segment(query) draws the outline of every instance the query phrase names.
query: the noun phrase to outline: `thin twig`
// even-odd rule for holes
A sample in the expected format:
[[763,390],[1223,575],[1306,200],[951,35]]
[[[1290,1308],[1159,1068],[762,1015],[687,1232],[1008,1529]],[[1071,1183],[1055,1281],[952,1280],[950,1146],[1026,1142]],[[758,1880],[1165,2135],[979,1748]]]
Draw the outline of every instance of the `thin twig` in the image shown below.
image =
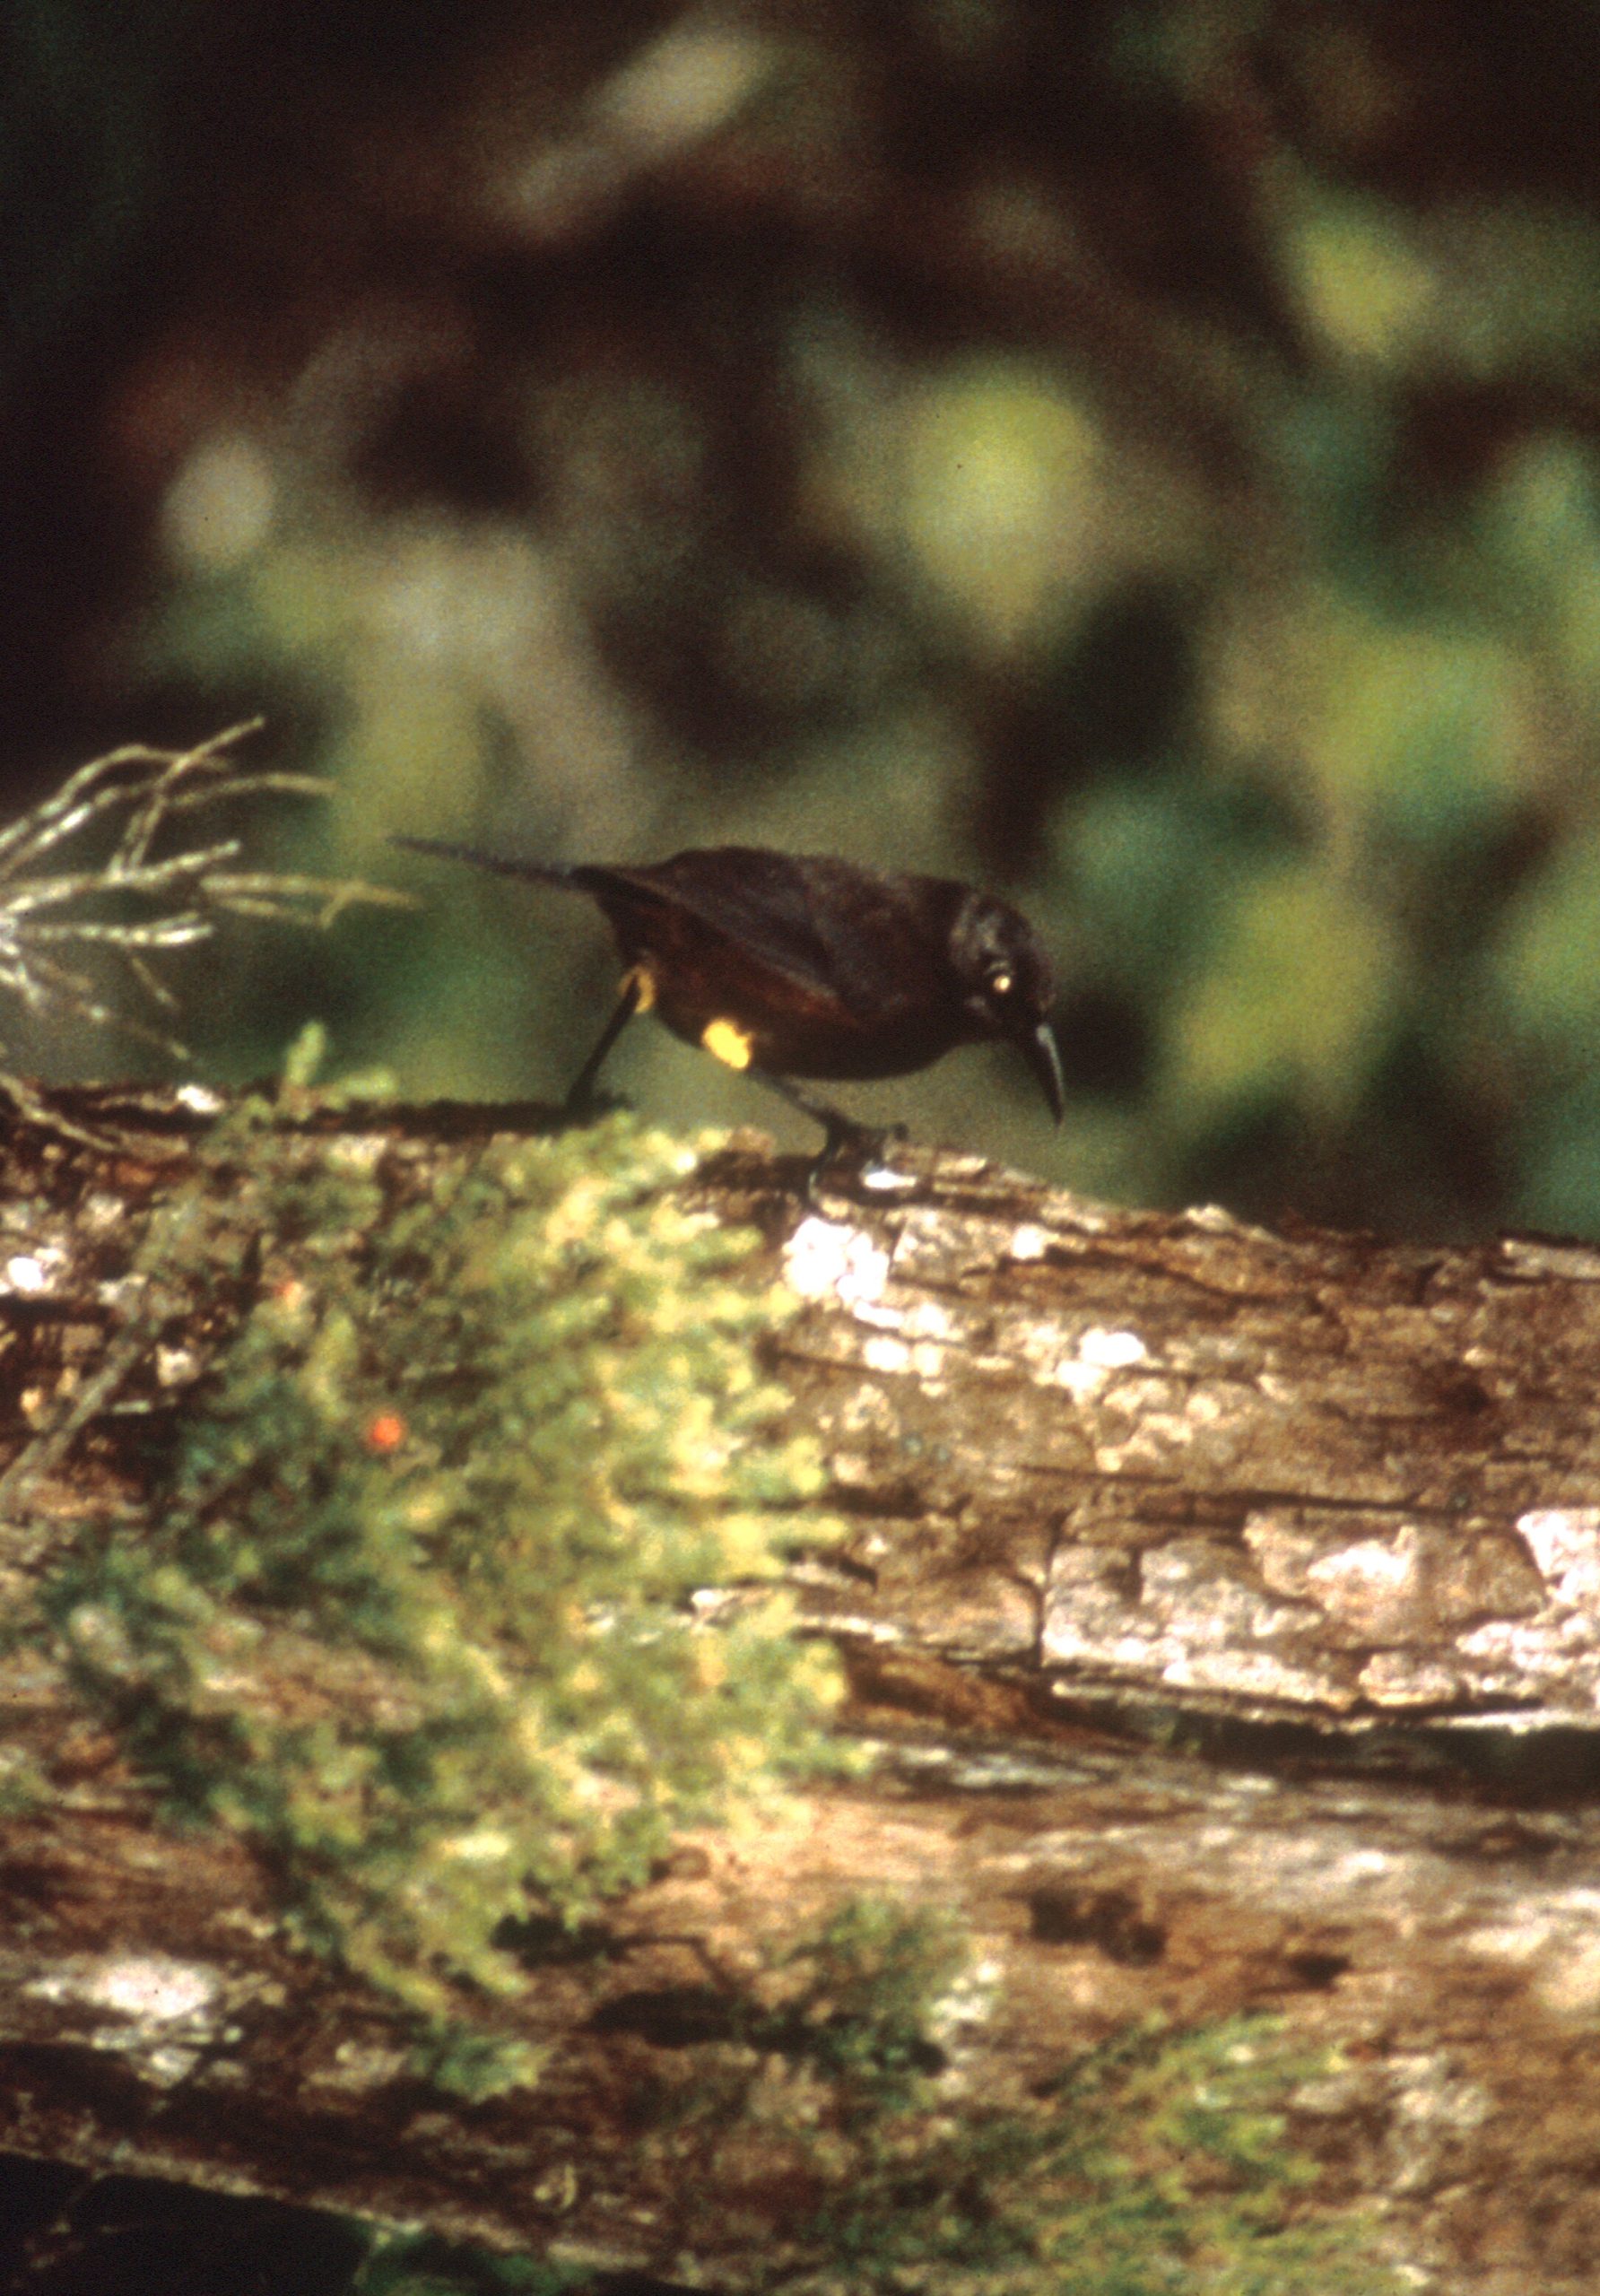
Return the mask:
[[[257,719],[234,726],[191,750],[178,752],[130,744],[77,769],[51,796],[0,833],[0,988],[36,1016],[57,1012],[126,1032],[187,1058],[180,1041],[97,993],[91,979],[62,961],[60,952],[75,945],[118,962],[139,996],[170,1013],[178,1002],[150,962],[153,953],[204,941],[229,918],[245,917],[325,929],[354,903],[412,906],[404,892],[355,880],[326,880],[298,873],[240,869],[243,839],[233,836],[155,850],[163,834],[178,839],[189,821],[207,806],[273,796],[322,796],[330,786],[316,777],[281,770],[239,770],[232,752],[262,725]],[[84,835],[104,827],[116,832],[111,852],[103,859],[78,858]],[[132,914],[95,915],[93,905],[109,900]]]

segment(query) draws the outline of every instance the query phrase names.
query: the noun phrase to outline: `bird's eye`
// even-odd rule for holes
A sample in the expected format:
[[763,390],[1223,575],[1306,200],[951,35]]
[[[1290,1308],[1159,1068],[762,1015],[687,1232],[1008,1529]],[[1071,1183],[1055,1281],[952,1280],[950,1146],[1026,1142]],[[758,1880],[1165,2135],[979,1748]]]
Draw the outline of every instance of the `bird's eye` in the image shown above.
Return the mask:
[[1003,966],[991,970],[987,976],[986,985],[990,994],[1002,997],[1009,996],[1014,987],[1014,976],[1011,970]]

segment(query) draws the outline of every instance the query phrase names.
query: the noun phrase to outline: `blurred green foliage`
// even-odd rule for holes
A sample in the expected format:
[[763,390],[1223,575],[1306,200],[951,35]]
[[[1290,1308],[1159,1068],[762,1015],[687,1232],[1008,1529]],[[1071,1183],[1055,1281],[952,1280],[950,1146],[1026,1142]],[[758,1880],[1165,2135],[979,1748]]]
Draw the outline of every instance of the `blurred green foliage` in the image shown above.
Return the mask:
[[[620,1116],[581,1135],[490,1146],[471,1167],[389,1203],[366,1153],[310,1154],[249,1101],[207,1148],[208,1170],[153,1219],[139,1271],[152,1285],[249,1255],[265,1237],[297,1243],[210,1372],[148,1516],[89,1540],[43,1587],[43,1609],[74,1678],[184,1819],[230,1825],[264,1848],[283,1883],[291,1935],[359,1971],[421,2020],[424,2067],[439,2084],[475,2098],[537,2076],[537,2052],[459,2017],[464,1998],[517,1993],[525,1979],[507,1929],[534,1913],[573,1926],[607,1896],[639,1884],[683,1827],[769,1801],[782,1777],[821,1763],[838,1677],[829,1653],[789,1636],[790,1604],[775,1587],[786,1541],[828,1539],[815,1448],[772,1431],[786,1398],[755,1368],[753,1347],[797,1302],[738,1278],[754,1239],[684,1208],[674,1193],[694,1155]],[[703,1588],[731,1589],[717,1621],[705,1616]]]
[[[82,596],[46,585],[30,623],[26,535],[13,656],[30,664],[32,721],[9,718],[19,759],[59,743],[90,679],[110,736],[181,737],[265,708],[286,760],[336,775],[343,796],[317,865],[370,873],[393,827],[570,857],[639,857],[727,837],[790,843],[989,878],[1022,899],[1061,952],[1073,1112],[1056,1143],[1002,1059],[967,1054],[862,1106],[1122,1197],[1228,1201],[1439,1234],[1515,1220],[1600,1233],[1594,954],[1599,943],[1600,473],[1592,371],[1600,335],[1600,13],[1591,2],[1315,0],[928,0],[809,13],[778,4],[439,7],[262,4],[232,18],[163,13],[117,119],[147,122],[135,229],[120,160],[80,187],[117,287],[80,295],[42,386],[13,393],[8,450],[82,532]],[[213,1068],[249,1072],[314,1008],[352,1058],[384,1057],[419,1091],[560,1091],[604,1013],[612,965],[595,925],[555,901],[395,861],[431,915],[353,925],[340,956],[278,971],[254,944],[193,985]],[[654,1113],[770,1120],[749,1087],[642,1030],[619,1073]],[[32,0],[27,23],[89,125],[107,113],[89,0]],[[22,150],[21,84],[0,93],[0,149]],[[39,217],[0,225],[18,269]]]

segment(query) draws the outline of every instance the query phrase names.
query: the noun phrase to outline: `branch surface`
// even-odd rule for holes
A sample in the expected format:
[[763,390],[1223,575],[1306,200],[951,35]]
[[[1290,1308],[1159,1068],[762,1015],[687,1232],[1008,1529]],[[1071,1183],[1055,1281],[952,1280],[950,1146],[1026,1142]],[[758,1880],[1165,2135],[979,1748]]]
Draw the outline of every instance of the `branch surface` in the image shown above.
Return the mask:
[[[651,1883],[588,1930],[526,1939],[529,1993],[493,2013],[549,2054],[538,2088],[469,2107],[418,2083],[386,2005],[281,1942],[272,1875],[233,1838],[172,1832],[120,1752],[37,1648],[11,1652],[0,1689],[0,2145],[272,2195],[734,2288],[754,2279],[793,2201],[773,2141],[705,2113],[709,2057],[749,2030],[786,1941],[854,1894],[887,1893],[962,1924],[983,1977],[938,2078],[946,2110],[970,2115],[1026,2095],[1074,2052],[1154,2012],[1185,2023],[1268,2007],[1337,2066],[1296,2095],[1297,2134],[1384,2222],[1393,2253],[1454,2291],[1587,2288],[1600,2107],[1587,2073],[1600,1996],[1600,1821],[1594,1807],[1600,1547],[1593,1367],[1600,1353],[1600,1253],[1531,1240],[1430,1252],[1323,1233],[1279,1238],[1216,1214],[1120,1215],[961,1157],[907,1157],[908,1188],[797,1196],[792,1168],[735,1144],[689,1184],[730,1220],[754,1221],[807,1306],[775,1364],[827,1451],[848,1542],[796,1567],[808,1618],[848,1655],[851,1728],[879,1749],[868,1775],[796,1793],[739,1829],[684,1841]],[[181,1403],[240,1307],[238,1270],[213,1287],[200,1265],[157,1298],[129,1278],[143,1227],[187,1176],[203,1097],[73,1095],[67,1130],[13,1124],[0,1220],[0,1459],[18,1467],[0,1537],[0,1588],[9,1610],[105,1504],[135,1505],[152,1428]],[[505,1112],[381,1110],[302,1127],[398,1177],[467,1157]]]

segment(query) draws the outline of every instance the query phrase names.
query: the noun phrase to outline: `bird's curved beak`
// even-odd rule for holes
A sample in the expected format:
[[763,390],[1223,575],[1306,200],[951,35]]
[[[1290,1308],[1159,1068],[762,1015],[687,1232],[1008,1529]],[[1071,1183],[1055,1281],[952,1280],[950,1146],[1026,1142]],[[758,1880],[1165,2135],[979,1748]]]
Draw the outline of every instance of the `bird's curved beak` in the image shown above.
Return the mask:
[[1049,1022],[1044,1021],[1023,1041],[1022,1048],[1057,1124],[1062,1121],[1065,1109],[1065,1091],[1057,1044]]

